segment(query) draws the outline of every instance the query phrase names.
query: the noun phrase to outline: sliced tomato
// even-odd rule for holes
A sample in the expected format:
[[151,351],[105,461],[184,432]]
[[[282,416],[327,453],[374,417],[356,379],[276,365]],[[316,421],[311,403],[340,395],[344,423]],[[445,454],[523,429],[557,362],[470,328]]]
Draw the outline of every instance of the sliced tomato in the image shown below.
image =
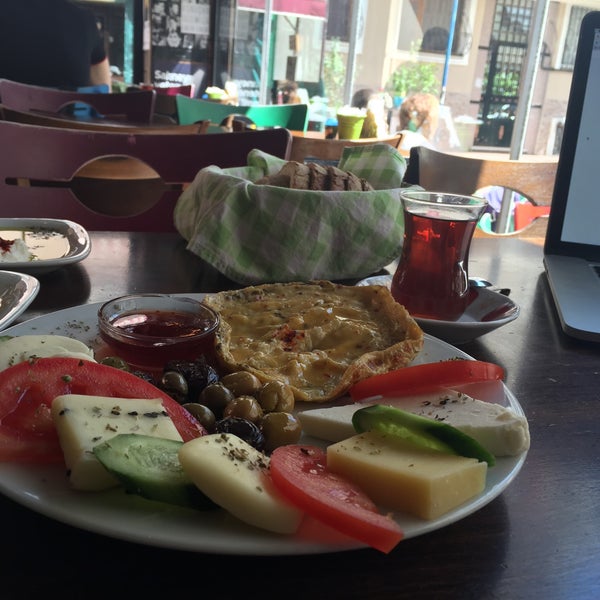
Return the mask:
[[164,392],[148,382],[130,373],[106,365],[74,358],[41,358],[34,361],[25,361],[0,372],[0,461],[59,462],[64,459],[52,420],[50,410],[53,398],[65,394],[76,394],[145,399],[160,398],[164,407],[184,440],[184,442],[207,433],[190,413]]
[[402,539],[403,533],[399,526],[391,517],[381,514],[371,499],[357,486],[343,477],[328,471],[326,464],[326,451],[314,446],[288,445],[276,448],[271,455],[270,464],[270,472],[272,480],[277,489],[292,503],[312,517],[342,533],[386,553],[390,552]]
[[494,380],[501,380],[505,377],[502,367],[492,363],[480,361],[457,359],[430,363],[406,367],[378,375],[373,376],[358,382],[350,389],[350,395],[355,402],[369,397],[380,396],[384,397],[422,394],[461,385]]

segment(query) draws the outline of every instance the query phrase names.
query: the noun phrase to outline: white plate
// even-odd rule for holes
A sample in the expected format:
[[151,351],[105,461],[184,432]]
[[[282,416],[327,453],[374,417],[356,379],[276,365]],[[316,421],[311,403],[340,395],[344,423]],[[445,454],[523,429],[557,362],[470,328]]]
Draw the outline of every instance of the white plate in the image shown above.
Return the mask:
[[6,262],[0,263],[0,270],[8,270],[22,272],[35,275],[46,273],[80,261],[87,257],[91,250],[91,244],[88,232],[80,225],[70,220],[29,218],[6,218],[0,220],[0,231],[15,230],[19,231],[28,230],[44,231],[55,234],[59,234],[66,239],[67,247],[61,255],[21,262]]
[[[520,307],[511,299],[504,295],[484,287],[474,287],[470,289],[474,297],[468,306],[464,314],[456,321],[447,321],[414,317],[424,332],[453,344],[461,344],[471,341],[516,319],[520,311]],[[360,281],[356,285],[382,285],[390,288],[392,275],[381,275],[367,278]]]
[[39,281],[33,276],[10,271],[0,271],[0,331],[8,326],[19,316],[24,312],[38,294],[40,286]]
[[[327,541],[320,540],[315,532],[287,536],[273,534],[245,525],[222,511],[200,512],[152,502],[115,490],[99,493],[82,493],[71,490],[65,477],[64,468],[59,466],[29,466],[17,464],[0,464],[0,491],[28,508],[64,523],[109,536],[148,545],[192,551],[244,555],[293,555],[322,553],[361,548],[365,546],[352,540],[329,537]],[[427,521],[403,515],[397,519],[405,534],[405,540],[446,526],[478,510],[498,496],[511,482],[522,467],[526,454],[515,457],[498,458],[496,465],[489,470],[485,490],[480,495],[439,519]],[[12,335],[51,333],[72,336],[94,347],[99,342],[96,314],[100,304],[90,304],[46,315],[12,327],[4,333]],[[442,341],[426,336],[424,348],[414,363],[424,363],[459,357],[467,359],[472,358]],[[503,402],[522,415],[522,409],[514,396],[505,387]],[[316,527],[315,531],[323,531],[323,527]],[[203,295],[189,295],[199,298]],[[298,409],[308,408],[298,405]]]

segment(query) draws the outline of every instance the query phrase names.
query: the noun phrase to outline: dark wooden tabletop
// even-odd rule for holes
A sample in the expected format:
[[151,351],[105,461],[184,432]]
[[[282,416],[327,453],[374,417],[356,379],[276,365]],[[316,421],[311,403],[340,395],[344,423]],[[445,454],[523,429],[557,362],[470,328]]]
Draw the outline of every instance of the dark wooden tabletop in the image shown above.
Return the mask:
[[[570,339],[561,332],[543,272],[541,239],[475,239],[471,249],[470,273],[511,289],[510,297],[522,307],[519,319],[460,348],[473,357],[499,363],[506,371],[506,383],[526,411],[531,431],[531,448],[520,474],[499,497],[466,519],[434,532],[401,542],[388,556],[369,549],[320,555],[260,557],[210,555],[163,549],[135,544],[87,532],[46,518],[0,496],[1,550],[1,599],[28,599],[54,592],[73,598],[125,597],[128,592],[155,597],[203,598],[210,590],[220,598],[379,598],[542,599],[600,599],[600,345]],[[40,277],[42,290],[22,319],[84,303],[97,302],[130,292],[209,292],[232,287],[231,283],[185,250],[185,242],[175,234],[92,233],[92,254],[82,262]]]

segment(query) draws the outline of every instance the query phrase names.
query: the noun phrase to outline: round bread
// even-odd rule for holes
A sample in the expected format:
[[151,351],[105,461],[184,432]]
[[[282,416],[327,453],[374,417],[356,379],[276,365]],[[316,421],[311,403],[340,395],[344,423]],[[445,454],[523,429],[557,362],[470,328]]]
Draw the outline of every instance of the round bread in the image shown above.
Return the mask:
[[385,286],[346,286],[326,281],[315,281],[307,283],[268,284],[208,295],[204,302],[220,313],[221,320],[216,336],[216,352],[222,368],[227,371],[248,370],[264,382],[277,380],[290,384],[298,401],[325,402],[340,397],[356,382],[374,375],[403,367],[410,363],[423,347],[423,332],[404,307],[395,301]]

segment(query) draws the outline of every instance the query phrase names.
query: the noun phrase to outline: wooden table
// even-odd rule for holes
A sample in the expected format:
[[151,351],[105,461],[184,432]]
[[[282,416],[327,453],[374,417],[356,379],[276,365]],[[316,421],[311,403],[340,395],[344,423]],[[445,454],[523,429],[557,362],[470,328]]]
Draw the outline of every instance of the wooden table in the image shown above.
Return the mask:
[[[156,598],[202,597],[210,586],[222,598],[291,598],[364,599],[393,598],[551,600],[600,598],[600,345],[568,339],[560,330],[542,267],[542,238],[476,238],[472,244],[470,272],[511,290],[511,297],[522,307],[519,319],[460,348],[475,358],[497,362],[506,369],[506,383],[517,397],[529,418],[532,446],[522,471],[499,497],[469,517],[435,532],[404,541],[388,556],[370,549],[315,556],[244,557],[204,555],[137,545],[86,532],[45,518],[3,497],[0,501],[2,532],[2,600],[31,598],[58,592],[68,598],[104,598],[108,594],[124,597],[133,591]],[[78,304],[99,301],[130,292],[212,292],[232,284],[185,250],[185,242],[175,234],[92,233],[92,252],[85,261],[41,277],[41,291],[23,319]]]

